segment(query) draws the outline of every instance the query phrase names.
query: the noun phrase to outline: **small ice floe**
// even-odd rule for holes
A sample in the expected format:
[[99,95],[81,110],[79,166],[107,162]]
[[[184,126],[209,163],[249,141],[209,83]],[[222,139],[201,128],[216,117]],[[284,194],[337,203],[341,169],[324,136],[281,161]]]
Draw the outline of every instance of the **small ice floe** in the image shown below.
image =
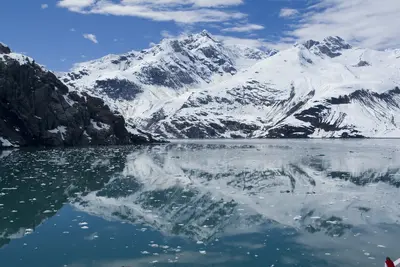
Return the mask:
[[26,229],[25,230],[25,235],[28,235],[33,233],[33,229],[28,229],[30,228]]
[[162,246],[159,246],[164,249],[168,249],[170,247],[166,245]]
[[151,254],[147,251],[141,251],[141,254],[146,255]]
[[377,247],[381,248],[385,248],[387,247],[383,245],[379,245]]
[[336,224],[339,222],[337,221],[326,221],[327,224]]
[[150,244],[148,245],[154,248],[158,248],[160,246],[157,244]]
[[302,216],[296,216],[292,219],[296,221],[297,221],[301,220]]
[[147,229],[148,228],[141,228],[140,231],[145,232]]
[[370,253],[366,252],[363,254],[366,256],[370,256]]
[[50,210],[47,210],[43,211],[43,214],[52,213],[52,211]]
[[204,255],[205,253],[206,255],[206,251],[205,250],[201,250],[200,252],[199,250],[199,253]]
[[197,241],[196,244],[204,244],[204,242],[202,241]]
[[361,235],[361,233],[357,233],[353,236],[356,237]]
[[159,261],[155,260],[151,262],[152,264],[159,263],[157,262]]
[[332,254],[330,253],[325,253],[326,256],[330,256]]
[[312,218],[310,219],[317,220],[322,218],[318,216],[314,216],[309,218]]
[[89,229],[89,227],[85,225],[86,226],[82,226],[81,229]]
[[67,231],[63,231],[63,234],[69,234],[71,232]]
[[19,211],[15,210],[10,211],[13,213],[17,213]]
[[80,222],[79,225],[80,226],[88,225],[88,223],[86,222]]

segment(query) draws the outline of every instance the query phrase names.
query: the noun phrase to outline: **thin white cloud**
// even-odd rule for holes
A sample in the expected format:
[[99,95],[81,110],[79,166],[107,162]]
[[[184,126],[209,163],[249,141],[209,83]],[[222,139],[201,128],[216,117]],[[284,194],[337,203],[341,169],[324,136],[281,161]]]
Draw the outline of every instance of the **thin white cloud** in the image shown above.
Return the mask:
[[282,8],[280,11],[280,12],[279,16],[281,17],[288,18],[292,17],[300,13],[299,12],[299,11],[295,9],[287,8]]
[[247,25],[243,25],[227,28],[226,28],[221,31],[228,32],[250,32],[258,30],[263,30],[265,27],[261,25],[253,24],[245,24]]
[[41,9],[47,9],[49,7],[48,4],[41,4]]
[[229,7],[236,6],[242,4],[244,0],[122,0],[118,2],[107,0],[98,1],[94,0],[59,0],[57,6],[65,8],[71,11],[86,14],[98,14],[122,16],[131,16],[144,18],[159,21],[173,21],[177,23],[190,24],[201,22],[219,22],[244,18],[248,15],[236,11],[232,11]]
[[332,35],[339,36],[352,43],[364,47],[377,49],[396,48],[400,47],[400,36],[399,32],[400,18],[400,0],[395,0],[318,0],[317,3],[309,7],[307,13],[303,14],[298,25],[291,25],[295,28],[286,34],[298,40],[316,39],[320,40],[327,36]]
[[169,32],[165,30],[164,30],[162,31],[161,31],[160,35],[164,38],[171,38],[175,36]]
[[83,34],[83,36],[84,38],[89,40],[96,44],[98,43],[97,37],[93,34]]
[[253,38],[242,38],[230,36],[222,35],[213,35],[216,39],[228,45],[242,45],[244,46],[264,49],[273,49],[280,50],[285,49],[289,47],[294,44],[282,43],[273,43],[261,38],[257,39]]

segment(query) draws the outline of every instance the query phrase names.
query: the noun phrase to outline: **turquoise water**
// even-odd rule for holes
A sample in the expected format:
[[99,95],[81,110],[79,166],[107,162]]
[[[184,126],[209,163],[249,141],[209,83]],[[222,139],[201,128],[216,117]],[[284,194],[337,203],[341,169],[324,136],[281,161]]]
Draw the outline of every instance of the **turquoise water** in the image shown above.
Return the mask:
[[62,150],[24,150],[0,152],[0,266],[9,267],[113,266],[269,266],[382,266],[385,257],[399,258],[398,241],[400,234],[400,141],[390,140],[340,141],[326,140],[279,140],[259,141],[183,141],[157,146],[66,149]]

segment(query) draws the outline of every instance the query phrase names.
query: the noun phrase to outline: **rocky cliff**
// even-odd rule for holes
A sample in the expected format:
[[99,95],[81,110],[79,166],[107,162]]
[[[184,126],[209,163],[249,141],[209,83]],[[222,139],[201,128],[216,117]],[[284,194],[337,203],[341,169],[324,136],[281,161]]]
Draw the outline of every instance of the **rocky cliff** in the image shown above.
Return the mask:
[[46,70],[32,59],[23,55],[14,53],[4,44],[0,44],[0,148],[24,146],[64,146],[87,145],[113,145],[142,143],[155,141],[150,135],[137,131],[127,126],[122,115],[115,111],[111,111],[104,101],[85,93],[71,92],[53,73]]

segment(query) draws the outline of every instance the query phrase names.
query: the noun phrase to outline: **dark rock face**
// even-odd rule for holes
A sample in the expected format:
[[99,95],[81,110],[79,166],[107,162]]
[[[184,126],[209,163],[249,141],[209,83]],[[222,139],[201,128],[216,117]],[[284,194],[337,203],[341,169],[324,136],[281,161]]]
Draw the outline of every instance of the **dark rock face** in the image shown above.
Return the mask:
[[323,54],[332,58],[340,56],[342,50],[351,49],[352,47],[351,45],[345,42],[345,40],[340,37],[336,36],[326,37],[322,42],[311,40],[309,40],[303,43],[304,47],[308,49],[318,53],[319,54]]
[[355,66],[360,67],[370,66],[370,64],[366,61],[363,60],[359,61],[359,63]]
[[0,44],[0,54],[10,54],[11,52],[10,48],[5,45],[1,43]]
[[0,148],[9,142],[15,146],[64,146],[87,145],[109,145],[143,143],[149,141],[154,141],[142,136],[137,136],[129,133],[126,127],[124,117],[110,110],[101,99],[92,97],[87,94],[81,95],[75,92],[69,92],[68,88],[52,73],[44,70],[33,62],[21,63],[11,57],[4,56],[0,63],[0,142]]
[[139,86],[132,82],[127,80],[113,79],[109,79],[105,80],[97,80],[96,83],[96,89],[97,89],[113,99],[122,99],[131,100],[135,99],[136,95],[142,92],[141,88]]

